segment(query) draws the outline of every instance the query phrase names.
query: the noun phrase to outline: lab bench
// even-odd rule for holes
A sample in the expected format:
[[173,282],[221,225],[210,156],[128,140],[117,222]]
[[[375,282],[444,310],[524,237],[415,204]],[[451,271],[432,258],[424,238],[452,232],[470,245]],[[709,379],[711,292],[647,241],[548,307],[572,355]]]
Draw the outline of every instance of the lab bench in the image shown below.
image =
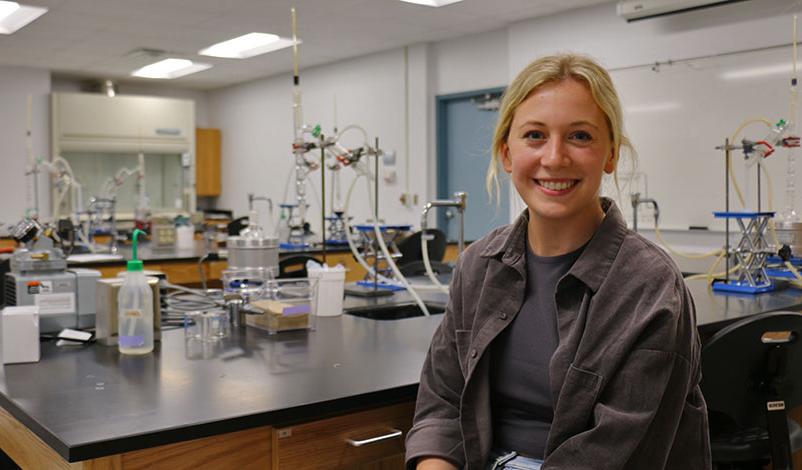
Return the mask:
[[[377,321],[345,315],[318,318],[315,331],[287,332],[271,335],[253,328],[235,329],[229,337],[214,343],[186,342],[182,329],[167,330],[151,355],[122,357],[116,349],[97,345],[61,348],[43,342],[40,363],[7,365],[0,380],[0,447],[24,468],[253,468],[395,468],[403,463],[403,438],[411,425],[413,406],[422,363],[440,316],[411,318],[401,321]],[[348,299],[347,306],[396,302],[400,299]],[[441,294],[428,294],[429,302],[445,300]],[[357,445],[378,436],[385,439],[369,444]]]
[[[153,353],[141,357],[121,356],[116,349],[95,345],[59,349],[53,343],[43,343],[40,363],[6,365],[0,380],[0,447],[25,468],[121,469],[140,468],[358,468],[362,470],[401,467],[403,460],[403,436],[410,427],[420,371],[431,337],[441,320],[441,315],[384,321],[346,315],[317,318],[316,330],[269,335],[254,328],[236,329],[231,336],[215,343],[185,342],[182,329],[166,330]],[[687,282],[696,302],[698,327],[703,336],[737,319],[771,310],[799,309],[802,304],[802,291],[793,289],[752,297],[712,294],[701,280]],[[411,302],[407,293],[388,298],[370,299],[346,298],[346,308],[381,307],[386,304]],[[444,294],[424,293],[426,303],[443,305]],[[362,446],[353,445],[379,436],[386,439]]]
[[[191,248],[181,249],[172,248],[158,249],[152,249],[149,244],[142,244],[139,249],[138,256],[144,263],[145,269],[154,270],[164,272],[170,282],[177,284],[186,284],[199,285],[201,281],[198,262],[205,253],[202,241],[196,241],[195,246]],[[328,248],[326,252],[327,264],[332,265],[341,264],[347,269],[346,282],[353,282],[365,278],[366,271],[360,266],[347,248]],[[125,260],[131,258],[130,247],[120,246],[119,253],[124,259],[112,259],[82,262],[70,261],[68,266],[94,269],[100,271],[103,278],[114,277],[125,268]],[[221,279],[222,273],[227,267],[226,259],[213,259],[204,262],[201,268],[206,279],[214,281]],[[279,250],[280,259],[295,254],[307,254],[321,258],[323,253],[320,248],[315,247],[305,250]],[[450,262],[456,261],[458,253],[456,244],[448,244],[443,261]]]

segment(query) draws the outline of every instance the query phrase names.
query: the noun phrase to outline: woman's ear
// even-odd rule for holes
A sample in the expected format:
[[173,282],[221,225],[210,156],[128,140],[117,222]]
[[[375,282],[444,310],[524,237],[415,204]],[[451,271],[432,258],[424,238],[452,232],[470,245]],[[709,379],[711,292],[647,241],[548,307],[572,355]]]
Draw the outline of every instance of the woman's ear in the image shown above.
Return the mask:
[[506,173],[511,173],[512,169],[512,164],[511,159],[509,153],[509,145],[505,142],[500,145],[500,158],[504,169]]
[[615,151],[611,151],[611,155],[610,156],[606,162],[604,168],[604,172],[608,174],[610,174],[614,172],[616,168],[616,164],[617,156]]

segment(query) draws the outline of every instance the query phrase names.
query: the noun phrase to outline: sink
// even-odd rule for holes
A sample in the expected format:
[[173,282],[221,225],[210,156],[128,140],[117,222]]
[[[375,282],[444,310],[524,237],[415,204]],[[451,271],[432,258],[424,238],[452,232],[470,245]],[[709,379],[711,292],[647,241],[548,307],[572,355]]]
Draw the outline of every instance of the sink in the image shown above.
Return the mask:
[[[355,316],[377,320],[395,320],[407,318],[425,316],[416,303],[409,303],[407,304],[396,304],[355,308],[347,310],[344,313]],[[445,310],[444,305],[430,304],[425,304],[431,315],[443,314]]]

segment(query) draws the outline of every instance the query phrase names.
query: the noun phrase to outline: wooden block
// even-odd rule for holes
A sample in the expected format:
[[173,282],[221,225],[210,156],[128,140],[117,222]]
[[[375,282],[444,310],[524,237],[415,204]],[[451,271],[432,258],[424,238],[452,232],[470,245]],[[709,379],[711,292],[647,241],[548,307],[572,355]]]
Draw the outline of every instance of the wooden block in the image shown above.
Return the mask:
[[58,469],[73,470],[85,468],[81,463],[70,463],[65,460],[30,430],[5,410],[0,407],[0,445],[5,453],[21,467],[25,469]]
[[236,469],[271,469],[271,451],[272,429],[267,426],[156,447],[122,454],[122,470],[154,470],[163,469],[167,470]]

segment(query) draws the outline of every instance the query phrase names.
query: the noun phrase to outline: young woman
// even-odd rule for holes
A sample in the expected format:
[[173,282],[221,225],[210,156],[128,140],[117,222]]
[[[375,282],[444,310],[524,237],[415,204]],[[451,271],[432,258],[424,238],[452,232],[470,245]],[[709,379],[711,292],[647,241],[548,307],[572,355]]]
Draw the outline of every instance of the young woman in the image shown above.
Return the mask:
[[499,161],[528,207],[513,224],[494,230],[464,251],[454,272],[447,311],[433,339],[422,373],[414,424],[407,437],[407,468],[420,470],[466,468],[472,470],[494,469],[710,469],[706,406],[700,390],[699,346],[693,302],[675,265],[663,251],[629,229],[613,201],[598,197],[603,174],[614,174],[621,148],[630,146],[623,134],[621,105],[607,71],[587,57],[564,53],[535,60],[514,79],[503,97],[487,182],[494,182]]

